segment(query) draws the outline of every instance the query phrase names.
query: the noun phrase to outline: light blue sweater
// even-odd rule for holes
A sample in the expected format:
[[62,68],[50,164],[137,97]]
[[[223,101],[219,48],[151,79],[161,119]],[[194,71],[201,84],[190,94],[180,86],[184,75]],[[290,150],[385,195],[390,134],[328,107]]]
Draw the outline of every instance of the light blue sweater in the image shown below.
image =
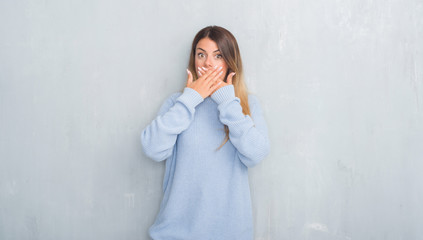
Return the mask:
[[[163,197],[158,215],[154,223],[149,229],[150,236],[155,240],[249,240],[253,239],[253,225],[250,190],[248,180],[248,168],[254,166],[267,156],[270,150],[267,129],[258,99],[253,95],[249,95],[249,102],[251,117],[243,114],[239,98],[235,96],[233,84],[219,88],[213,95],[204,99],[198,92],[191,88],[185,87],[183,92],[178,92],[171,95],[161,107],[157,116],[142,132],[141,139],[143,150],[147,156],[156,161],[166,160],[166,166],[163,184]],[[229,140],[221,149],[216,151],[225,138],[224,125],[229,127]]]

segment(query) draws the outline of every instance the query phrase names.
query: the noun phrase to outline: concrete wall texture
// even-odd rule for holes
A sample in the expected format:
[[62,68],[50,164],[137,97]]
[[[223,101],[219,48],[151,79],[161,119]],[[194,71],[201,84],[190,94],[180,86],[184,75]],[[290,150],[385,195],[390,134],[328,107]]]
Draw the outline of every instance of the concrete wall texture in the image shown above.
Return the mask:
[[164,165],[147,158],[142,151],[139,137],[143,128],[152,121],[165,98],[184,87],[190,44],[196,32],[207,25],[220,25],[231,31],[239,42],[249,89],[259,97],[268,123],[272,151],[265,160],[249,172],[253,205],[255,239],[325,240],[422,239],[423,233],[423,77],[423,2],[419,0],[325,0],[295,1],[289,0],[241,1],[225,0],[208,1],[186,0],[137,1],[63,0],[59,1],[1,0],[0,8],[0,239],[147,239],[147,229],[153,222],[159,208]]

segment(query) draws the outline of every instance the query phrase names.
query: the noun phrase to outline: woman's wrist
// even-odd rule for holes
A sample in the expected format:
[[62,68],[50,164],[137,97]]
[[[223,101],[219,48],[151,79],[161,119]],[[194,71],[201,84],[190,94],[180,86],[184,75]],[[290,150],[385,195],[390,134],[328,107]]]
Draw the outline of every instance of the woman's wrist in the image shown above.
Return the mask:
[[185,87],[183,93],[178,97],[179,101],[183,102],[186,106],[194,108],[199,104],[204,101],[204,99],[197,91],[192,88],[189,87]]
[[215,91],[211,96],[211,97],[218,105],[227,101],[235,98],[235,95],[234,86],[231,84],[224,86]]

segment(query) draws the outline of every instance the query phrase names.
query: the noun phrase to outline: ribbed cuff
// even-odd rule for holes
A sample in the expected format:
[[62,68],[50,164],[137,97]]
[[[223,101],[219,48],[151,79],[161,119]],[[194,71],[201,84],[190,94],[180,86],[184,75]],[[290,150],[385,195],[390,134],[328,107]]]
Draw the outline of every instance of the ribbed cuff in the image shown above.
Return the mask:
[[199,104],[204,101],[203,97],[195,90],[191,88],[187,87],[185,87],[183,93],[176,99],[178,100],[186,105],[187,107],[194,108]]
[[220,88],[211,95],[211,98],[219,105],[229,100],[231,100],[235,98],[235,95],[234,86],[231,84]]

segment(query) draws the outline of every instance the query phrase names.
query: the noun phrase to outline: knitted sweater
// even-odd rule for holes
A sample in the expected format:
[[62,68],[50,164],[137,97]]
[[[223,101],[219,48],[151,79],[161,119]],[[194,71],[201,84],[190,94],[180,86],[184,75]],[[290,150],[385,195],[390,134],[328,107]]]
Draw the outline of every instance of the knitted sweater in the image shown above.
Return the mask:
[[[208,239],[219,240],[248,240],[253,239],[253,224],[250,192],[248,178],[248,168],[254,166],[267,156],[270,150],[267,129],[258,99],[250,94],[248,98],[251,116],[243,114],[239,98],[235,96],[233,85],[227,85],[217,90],[211,96],[204,99],[198,92],[191,88],[185,87],[183,92],[178,92],[170,95],[161,107],[157,116],[142,132],[141,141],[144,153],[153,160],[158,161],[166,160],[165,174],[163,182],[163,197],[158,214],[154,223],[149,229],[150,236],[155,240],[204,240]],[[221,149],[216,151],[225,138],[224,125],[229,127],[229,139]]]

